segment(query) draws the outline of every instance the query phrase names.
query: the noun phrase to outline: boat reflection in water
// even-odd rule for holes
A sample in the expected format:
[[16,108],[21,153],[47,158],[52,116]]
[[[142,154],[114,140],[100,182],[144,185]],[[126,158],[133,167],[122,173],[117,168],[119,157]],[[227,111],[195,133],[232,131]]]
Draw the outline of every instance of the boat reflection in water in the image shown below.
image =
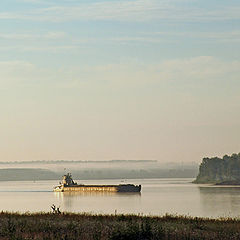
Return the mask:
[[142,212],[139,208],[141,200],[141,192],[128,192],[106,191],[65,191],[63,192],[55,191],[54,194],[55,197],[62,210],[66,212],[87,212],[95,214],[103,214],[124,213],[131,213]]
[[87,197],[91,196],[96,197],[115,197],[113,196],[120,197],[127,197],[136,196],[140,197],[141,196],[141,192],[119,192],[101,191],[68,191],[70,192],[64,191],[66,192],[54,192],[56,198],[61,198],[63,199],[65,197]]
[[66,212],[87,212],[96,214],[112,214],[116,212],[121,213],[138,213],[142,210],[138,208],[141,204],[141,193],[129,193],[107,192],[55,192],[54,194],[62,210]]

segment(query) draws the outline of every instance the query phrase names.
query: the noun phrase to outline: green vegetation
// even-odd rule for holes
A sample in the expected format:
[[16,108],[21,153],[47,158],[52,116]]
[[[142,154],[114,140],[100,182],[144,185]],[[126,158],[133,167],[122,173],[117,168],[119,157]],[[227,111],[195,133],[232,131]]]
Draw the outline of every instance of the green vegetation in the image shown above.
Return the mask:
[[233,154],[230,156],[226,155],[221,158],[216,157],[212,158],[203,158],[203,160],[199,168],[199,173],[195,181],[193,182],[198,183],[211,183],[231,185],[239,185],[240,183],[240,153],[238,154]]
[[131,215],[99,215],[77,214],[52,214],[48,213],[26,214],[3,213],[3,211],[0,215],[0,239],[36,239],[40,240],[45,239],[64,240],[62,239],[94,240],[163,240],[234,240],[240,239],[240,220],[234,219],[208,219],[184,217],[180,217],[169,215],[161,217],[150,217]]

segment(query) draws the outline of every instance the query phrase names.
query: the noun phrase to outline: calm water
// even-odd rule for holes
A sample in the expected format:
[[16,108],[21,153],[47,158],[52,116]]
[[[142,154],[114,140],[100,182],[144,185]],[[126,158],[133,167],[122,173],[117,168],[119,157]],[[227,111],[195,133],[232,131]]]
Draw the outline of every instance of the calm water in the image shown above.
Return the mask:
[[[98,193],[79,194],[73,193],[56,193],[52,192],[53,186],[57,185],[59,181],[38,181],[34,182],[30,181],[14,182],[0,182],[0,211],[16,211],[23,212],[50,211],[50,206],[53,204],[60,207],[62,211],[75,212],[108,213],[113,214],[115,210],[119,213],[132,213],[152,215],[161,215],[168,213],[196,216],[211,217],[229,216],[236,217],[240,216],[240,187],[218,187],[207,185],[199,185],[191,184],[192,179],[144,179],[142,180],[130,180],[126,183],[142,184],[142,194],[133,193],[129,194],[119,193],[106,193],[108,194]],[[120,180],[89,180],[83,182],[86,184],[120,184]]]

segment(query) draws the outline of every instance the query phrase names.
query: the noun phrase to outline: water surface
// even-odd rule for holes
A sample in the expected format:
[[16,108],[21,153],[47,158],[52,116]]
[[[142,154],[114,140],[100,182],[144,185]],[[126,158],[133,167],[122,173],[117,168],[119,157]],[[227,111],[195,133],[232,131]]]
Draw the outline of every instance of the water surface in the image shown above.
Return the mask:
[[[162,215],[166,213],[195,216],[210,217],[236,217],[240,216],[240,187],[234,187],[203,185],[196,185],[191,183],[192,179],[141,179],[137,180],[129,180],[125,183],[142,184],[142,193],[54,193],[52,190],[55,185],[58,185],[58,181],[36,181],[0,182],[0,210],[3,211],[35,212],[40,211],[49,211],[52,204],[59,206],[62,211],[74,212],[107,213],[131,213],[149,215]],[[121,184],[122,180],[87,180],[81,182],[87,184]]]

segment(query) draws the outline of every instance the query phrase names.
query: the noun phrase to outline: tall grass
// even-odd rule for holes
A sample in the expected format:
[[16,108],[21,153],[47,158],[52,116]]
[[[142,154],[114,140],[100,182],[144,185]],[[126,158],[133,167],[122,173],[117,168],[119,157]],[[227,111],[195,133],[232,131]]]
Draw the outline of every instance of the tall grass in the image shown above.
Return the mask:
[[65,213],[61,214],[41,213],[32,214],[28,213],[24,214],[2,212],[0,215],[0,239],[12,239],[16,240],[27,239],[36,239],[40,240],[51,239],[68,240],[72,239],[83,240],[167,240],[222,240],[234,240],[240,239],[240,220],[236,219],[212,219],[194,218],[181,216],[167,215],[160,217],[153,217],[130,215],[99,215],[81,214]]

